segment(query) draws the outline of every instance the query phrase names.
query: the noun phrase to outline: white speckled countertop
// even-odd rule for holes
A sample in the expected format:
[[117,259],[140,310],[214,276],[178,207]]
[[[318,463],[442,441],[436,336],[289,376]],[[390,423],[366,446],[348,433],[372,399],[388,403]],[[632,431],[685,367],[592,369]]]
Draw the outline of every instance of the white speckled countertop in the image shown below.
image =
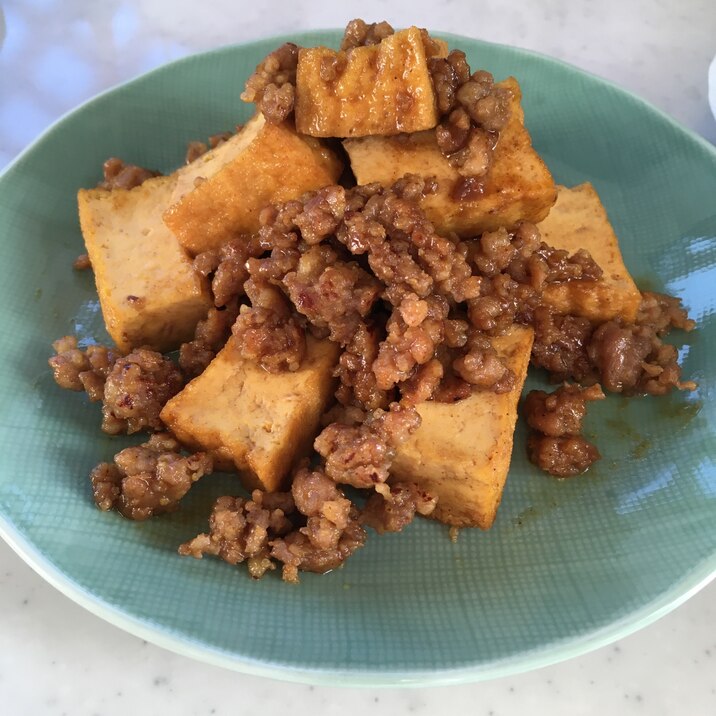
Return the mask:
[[[225,0],[198,3],[182,0],[0,0],[0,169],[62,113],[101,90],[172,59],[213,46],[304,29],[341,26],[353,16],[389,20],[397,25],[410,23],[533,49],[565,60],[618,83],[656,104],[687,126],[716,143],[716,125],[707,104],[707,70],[716,50],[716,4],[711,0],[633,0],[587,0],[497,1],[437,0],[433,4],[403,0],[386,4],[375,0],[241,3]],[[470,686],[416,690],[351,690],[302,686],[235,674],[179,657],[122,632],[81,609],[41,580],[4,543],[0,543],[0,713],[10,716],[109,716],[128,713],[223,714],[255,711],[323,714],[468,712],[480,716],[516,714],[630,714],[707,716],[716,712],[716,583],[660,621],[620,642],[571,661],[526,674]]]

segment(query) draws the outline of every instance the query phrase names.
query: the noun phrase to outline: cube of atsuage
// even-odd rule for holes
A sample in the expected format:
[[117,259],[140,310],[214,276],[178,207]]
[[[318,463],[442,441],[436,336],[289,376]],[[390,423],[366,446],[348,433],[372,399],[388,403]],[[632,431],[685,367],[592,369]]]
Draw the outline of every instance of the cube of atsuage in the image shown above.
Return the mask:
[[320,418],[333,394],[336,385],[332,374],[338,357],[338,348],[336,344],[307,337],[307,353],[300,368],[296,372],[268,373],[258,364],[242,357],[241,347],[233,338],[203,372],[166,404],[161,414],[162,420],[181,442],[192,449],[208,451],[213,457],[217,469],[238,472],[246,488],[273,491],[283,488],[290,469],[298,459],[308,455],[319,428]]
[[335,154],[314,138],[301,136],[288,124],[269,124],[259,112],[236,135],[200,157],[180,172],[170,205],[164,214],[164,220],[182,246],[193,255],[218,247],[242,233],[248,234],[259,230],[259,212],[267,205],[301,197],[303,193],[335,183],[342,172],[342,163]]
[[78,197],[80,224],[92,267],[106,328],[120,350],[127,352],[136,347],[146,345],[160,351],[167,351],[192,338],[197,322],[205,317],[212,303],[206,280],[194,271],[191,260],[162,221],[162,207],[167,206],[175,184],[175,176],[153,178],[130,190],[116,189],[109,191],[101,189],[79,190]]
[[516,384],[512,391],[500,394],[488,391],[476,391],[470,396],[456,403],[422,402],[416,407],[423,421],[417,431],[399,447],[391,472],[392,481],[411,481],[439,499],[432,518],[452,526],[489,528],[495,519],[510,465],[518,403],[528,368],[533,338],[533,329],[515,325],[508,333],[492,339],[494,347],[516,375]]
[[575,280],[547,285],[544,292],[544,300],[561,313],[582,316],[596,322],[603,322],[615,318],[621,318],[628,322],[634,321],[641,299],[641,294],[624,264],[617,238],[597,193],[589,182],[572,188],[559,186],[557,201],[547,217],[538,226],[544,242],[553,247],[566,250],[571,254],[580,249],[586,249],[604,272],[599,280]]
[[482,192],[473,196],[467,195],[459,198],[453,192],[462,177],[437,147],[434,130],[398,137],[369,137],[345,140],[344,145],[349,155],[352,169],[360,185],[377,182],[387,187],[408,173],[437,179],[437,191],[421,200],[422,207],[441,235],[454,232],[463,237],[472,237],[503,226],[510,227],[521,221],[538,222],[546,217],[556,198],[556,187],[549,170],[532,146],[530,136],[524,124],[520,86],[513,77],[496,84],[511,91],[510,119],[500,134],[490,169],[482,181]]
[[[434,90],[428,66],[425,42],[421,29],[410,27],[385,38],[377,45],[353,48],[347,51],[335,51],[325,47],[304,48],[300,49],[297,69],[295,113],[297,131],[317,137],[358,137],[370,135],[388,135],[425,130],[437,126],[438,117]],[[439,43],[438,55],[445,50],[444,43]]]

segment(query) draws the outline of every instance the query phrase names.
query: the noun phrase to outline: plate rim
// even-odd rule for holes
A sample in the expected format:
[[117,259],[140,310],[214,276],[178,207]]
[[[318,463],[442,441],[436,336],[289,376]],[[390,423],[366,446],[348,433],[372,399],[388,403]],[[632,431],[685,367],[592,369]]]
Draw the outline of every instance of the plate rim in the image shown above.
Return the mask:
[[[517,674],[555,664],[587,653],[630,635],[653,623],[684,603],[716,578],[716,550],[660,595],[605,626],[535,648],[522,653],[480,665],[426,670],[380,670],[337,668],[302,668],[270,661],[256,659],[214,647],[185,635],[177,636],[171,628],[133,615],[86,589],[57,566],[17,528],[9,516],[0,509],[0,536],[20,558],[50,585],[92,614],[120,629],[179,655],[249,675],[322,686],[369,687],[409,687],[453,685],[478,682]],[[280,43],[321,34],[343,32],[335,28],[321,28],[295,33],[266,36],[245,42],[225,44],[205,51],[192,53],[110,86],[62,114],[0,170],[0,181],[43,142],[69,120],[106,96],[167,70],[204,57],[267,43]],[[716,162],[716,146],[647,100],[612,81],[560,59],[533,50],[434,29],[433,34],[449,40],[470,42],[512,52],[548,63],[601,84],[658,117],[684,138],[696,144]]]

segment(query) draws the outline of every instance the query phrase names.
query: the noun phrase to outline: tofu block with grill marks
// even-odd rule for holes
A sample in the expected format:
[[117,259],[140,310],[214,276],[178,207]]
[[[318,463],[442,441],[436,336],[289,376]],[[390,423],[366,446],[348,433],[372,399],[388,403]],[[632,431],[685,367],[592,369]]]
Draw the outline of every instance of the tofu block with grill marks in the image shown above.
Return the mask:
[[524,124],[520,86],[514,78],[509,78],[497,84],[511,91],[511,114],[507,125],[501,132],[490,169],[482,181],[482,192],[472,194],[454,193],[462,176],[450,164],[438,147],[433,130],[397,137],[368,137],[344,140],[344,146],[349,155],[352,169],[359,184],[378,183],[389,186],[407,173],[436,178],[438,187],[436,193],[422,199],[422,207],[441,235],[454,232],[463,237],[472,237],[503,226],[510,227],[521,221],[539,222],[546,217],[556,198],[556,187],[550,171],[532,146],[531,138]]
[[257,364],[242,357],[240,344],[232,338],[201,375],[196,378],[166,404],[161,414],[162,420],[184,445],[192,449],[207,451],[213,456],[217,469],[238,472],[245,487],[250,490],[257,488],[273,491],[282,489],[291,468],[297,460],[309,454],[319,427],[320,418],[332,396],[335,388],[332,372],[339,356],[336,344],[307,337],[307,353],[300,368],[296,372],[268,373]]
[[125,352],[145,344],[161,352],[176,349],[182,342],[192,340],[197,322],[205,317],[212,303],[206,281],[193,270],[191,259],[162,221],[161,207],[168,205],[176,180],[174,176],[153,178],[130,190],[81,189],[77,194],[81,229],[91,262],[102,311],[107,330],[119,349]]
[[641,294],[625,266],[616,235],[598,195],[591,183],[585,183],[572,188],[559,186],[557,201],[547,217],[538,225],[544,242],[554,247],[573,253],[580,249],[586,249],[604,272],[599,280],[576,280],[548,285],[544,293],[544,300],[561,313],[583,316],[595,322],[602,322],[615,318],[621,318],[628,322],[634,321],[641,301]]
[[479,527],[486,530],[493,524],[500,501],[510,465],[518,402],[527,371],[533,339],[533,329],[515,325],[507,334],[492,339],[498,353],[515,373],[516,383],[512,391],[502,394],[486,391],[476,391],[470,396],[456,403],[422,402],[417,407],[422,419],[420,427],[399,449],[391,471],[391,480],[411,481],[439,499],[432,517],[446,524],[459,527]]
[[183,247],[193,255],[222,245],[239,234],[256,232],[259,227],[259,212],[267,205],[300,197],[303,193],[335,183],[342,172],[342,163],[333,152],[311,137],[300,136],[289,124],[274,125],[266,122],[260,112],[252,118],[235,136],[203,155],[179,172],[171,203],[164,214],[164,221]]
[[428,53],[443,55],[447,47],[441,42],[427,52],[422,32],[415,26],[386,37],[377,45],[353,48],[347,51],[335,51],[326,47],[304,48],[300,49],[297,69],[295,114],[297,131],[316,137],[358,137],[370,135],[391,135],[430,129],[438,124],[438,116],[434,90],[427,62]]

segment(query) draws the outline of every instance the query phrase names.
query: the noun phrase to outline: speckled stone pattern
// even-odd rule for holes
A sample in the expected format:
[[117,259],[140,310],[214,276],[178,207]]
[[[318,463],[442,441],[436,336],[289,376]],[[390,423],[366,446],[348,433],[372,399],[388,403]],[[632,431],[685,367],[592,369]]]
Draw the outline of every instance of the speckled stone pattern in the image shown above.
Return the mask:
[[[281,684],[231,673],[170,654],[115,629],[80,609],[35,576],[5,545],[0,545],[0,694],[4,712],[11,714],[115,714],[162,709],[177,714],[236,713],[238,699],[245,710],[258,706],[270,712],[288,708],[294,713],[390,713],[466,710],[476,714],[546,713],[555,714],[710,714],[716,712],[716,636],[713,586],[655,625],[612,646],[553,667],[484,684],[412,692],[327,689]],[[0,167],[6,163],[61,113],[104,88],[171,59],[208,47],[308,28],[340,25],[355,14],[378,20],[387,13],[381,3],[262,3],[237,10],[228,0],[214,3],[212,12],[198,12],[195,3],[152,0],[106,3],[23,0],[1,3],[0,30]],[[706,70],[714,49],[716,18],[710,2],[663,3],[591,3],[570,1],[541,4],[484,2],[478,13],[471,2],[443,2],[426,8],[411,2],[392,2],[388,19],[398,25],[406,22],[536,49],[605,76],[645,97],[714,142],[716,129],[706,103]],[[111,442],[98,437],[96,445],[71,458],[81,475],[98,451],[109,450]],[[90,300],[74,318],[79,323],[96,321],[96,305]],[[166,550],[177,535],[157,532],[157,547]],[[48,377],[36,375],[44,387]]]

